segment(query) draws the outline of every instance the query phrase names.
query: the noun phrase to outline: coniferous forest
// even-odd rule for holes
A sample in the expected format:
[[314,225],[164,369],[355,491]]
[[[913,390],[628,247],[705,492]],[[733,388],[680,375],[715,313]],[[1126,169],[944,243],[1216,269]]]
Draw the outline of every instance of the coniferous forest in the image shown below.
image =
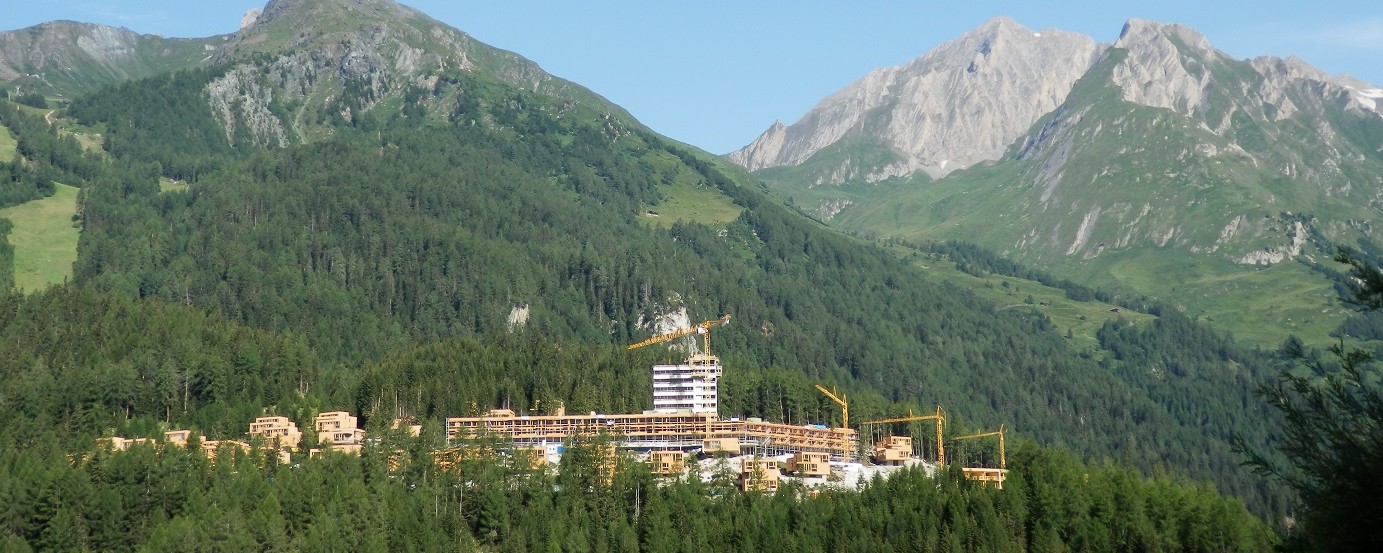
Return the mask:
[[[70,282],[25,296],[14,292],[8,220],[0,219],[0,537],[7,550],[292,551],[784,551],[1269,550],[1298,503],[1283,481],[1245,469],[1243,449],[1269,464],[1285,461],[1272,447],[1284,419],[1257,392],[1292,363],[1282,353],[1252,350],[1169,307],[1126,301],[1154,316],[1150,323],[1111,319],[1098,331],[1098,353],[1078,352],[1039,312],[1001,309],[966,290],[928,277],[925,269],[879,244],[831,230],[776,201],[752,178],[626,120],[472,74],[449,74],[431,89],[411,84],[397,105],[368,111],[359,85],[307,119],[332,132],[288,145],[264,145],[225,129],[201,100],[208,83],[230,69],[220,66],[119,83],[73,101],[56,115],[105,134],[101,152],[90,152],[37,116],[0,101],[0,121],[17,139],[16,159],[0,162],[0,208],[53,194],[55,182],[80,186],[78,256]],[[480,455],[441,471],[426,452],[442,446],[441,419],[503,406],[523,411],[562,402],[572,411],[635,412],[649,408],[650,364],[680,359],[681,352],[623,347],[649,336],[648,321],[682,307],[696,320],[733,312],[734,323],[715,333],[715,352],[726,361],[720,413],[797,424],[840,424],[838,409],[812,385],[838,386],[850,396],[854,421],[946,406],[952,436],[1004,423],[1020,437],[1009,453],[1010,478],[1002,491],[981,486],[947,470],[931,477],[918,469],[819,495],[792,484],[773,495],[738,491],[731,477],[661,482],[628,457],[608,483],[598,476],[591,444],[573,443],[560,468],[518,469],[500,455]],[[281,414],[301,421],[334,409],[354,411],[380,437],[360,455],[288,461],[249,453],[215,463],[179,447],[139,445],[118,454],[98,450],[98,437],[159,436],[168,428],[191,428],[211,439],[239,438],[256,415]],[[1114,300],[1113,295],[1032,272],[963,244],[921,246],[973,271],[1005,271],[1063,288],[1074,299]],[[646,216],[687,185],[716,196],[739,214],[724,221],[662,223]],[[390,433],[386,425],[400,415],[423,422],[421,439]],[[957,461],[994,462],[991,447],[956,450]],[[163,191],[159,178],[185,180],[188,187]],[[530,314],[524,323],[508,318],[519,307]]]

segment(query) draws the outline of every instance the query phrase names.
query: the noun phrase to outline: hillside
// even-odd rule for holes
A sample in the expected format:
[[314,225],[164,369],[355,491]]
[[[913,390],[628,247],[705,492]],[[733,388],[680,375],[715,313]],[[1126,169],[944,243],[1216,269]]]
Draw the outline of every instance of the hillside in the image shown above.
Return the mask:
[[[114,84],[74,100],[66,114],[102,134],[109,162],[83,186],[80,207],[81,235],[72,283],[53,293],[78,320],[89,318],[81,295],[189,310],[296,345],[282,368],[317,368],[301,355],[320,360],[320,374],[297,374],[300,397],[321,386],[351,397],[367,418],[405,412],[436,419],[476,405],[525,408],[539,401],[569,400],[575,409],[633,409],[646,404],[645,368],[655,354],[629,357],[615,352],[650,333],[650,320],[683,309],[694,319],[734,313],[734,324],[716,336],[716,347],[727,363],[725,416],[755,415],[797,423],[829,422],[837,411],[810,386],[820,382],[848,390],[856,416],[886,416],[939,403],[956,415],[956,431],[1005,423],[1024,435],[1083,454],[1212,481],[1265,513],[1279,511],[1281,495],[1241,468],[1228,443],[1236,436],[1261,445],[1275,420],[1253,397],[1253,387],[1277,369],[1272,355],[1247,350],[1175,311],[1156,309],[1097,321],[1010,307],[934,277],[919,260],[837,232],[775,202],[760,184],[718,158],[671,143],[580,87],[543,74],[531,63],[466,39],[464,34],[389,1],[272,1],[258,20],[227,40],[208,65]],[[191,417],[199,392],[230,389],[236,410],[255,403],[222,381],[190,379],[186,362],[157,349],[125,361],[132,367],[144,356],[165,372],[156,383],[122,374],[132,387],[157,385],[141,403],[80,396],[48,404],[52,421],[76,416],[72,404],[92,403],[91,431],[121,417]],[[274,353],[247,348],[205,362],[209,380],[261,362]],[[49,340],[26,354],[25,365],[70,370]],[[269,401],[297,402],[280,391],[255,391]],[[1079,326],[1083,341],[1063,336]]]
[[[837,225],[868,234],[916,241],[962,239],[1089,285],[1153,297],[1176,304],[1261,347],[1273,348],[1290,333],[1315,341],[1325,341],[1347,315],[1335,302],[1336,269],[1328,260],[1337,244],[1375,252],[1380,237],[1371,220],[1383,189],[1383,125],[1369,85],[1328,76],[1296,59],[1235,60],[1212,48],[1205,37],[1186,27],[1131,19],[1118,41],[1103,50],[1054,108],[1034,120],[997,155],[941,178],[925,170],[870,184],[821,180],[818,175],[838,157],[839,143],[819,150],[804,162],[758,171],[779,193]],[[961,72],[962,60],[949,54],[947,70]]]

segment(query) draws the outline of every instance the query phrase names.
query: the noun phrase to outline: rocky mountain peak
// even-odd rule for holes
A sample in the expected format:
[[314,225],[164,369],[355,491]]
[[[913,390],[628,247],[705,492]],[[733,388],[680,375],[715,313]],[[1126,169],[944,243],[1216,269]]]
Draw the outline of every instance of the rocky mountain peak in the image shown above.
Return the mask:
[[1113,47],[1127,52],[1127,57],[1113,69],[1112,78],[1115,85],[1119,86],[1125,100],[1139,104],[1170,109],[1190,116],[1201,112],[1207,101],[1212,75],[1210,64],[1230,58],[1213,49],[1205,36],[1191,28],[1180,24],[1166,24],[1138,19],[1129,19]]
[[353,20],[385,21],[402,18],[428,17],[420,12],[391,0],[270,0],[266,5],[255,22],[256,25],[269,25],[285,19],[294,23],[303,23],[307,21],[317,21],[319,17],[326,15]]
[[1131,17],[1125,24],[1114,47],[1125,48],[1136,48],[1142,44],[1154,43],[1162,41],[1173,41],[1199,52],[1209,53],[1213,51],[1208,40],[1202,33],[1186,25],[1174,23],[1163,23]]
[[[433,21],[425,14],[391,0],[270,0],[253,18],[243,17],[241,29],[235,34],[236,42],[243,46],[269,43],[270,48],[286,46],[297,47],[320,37],[356,34],[363,26],[378,28],[396,27],[398,23],[419,19]],[[287,45],[272,44],[271,35],[294,36],[294,42]]]
[[981,161],[999,159],[1007,146],[1044,114],[1050,112],[1065,99],[1075,81],[1091,66],[1099,49],[1091,37],[1055,30],[1035,32],[1006,17],[1000,16],[904,65],[872,71],[859,81],[823,100],[799,121],[785,128],[777,124],[748,146],[727,156],[730,160],[752,170],[787,165],[800,165],[826,147],[845,152],[844,161],[817,176],[818,185],[857,180],[872,182],[922,171],[936,178]]
[[1250,63],[1254,69],[1268,78],[1283,79],[1308,79],[1322,81],[1332,80],[1329,75],[1297,57],[1293,56],[1283,58],[1268,56],[1253,58]]
[[[1278,121],[1298,113],[1308,104],[1315,104],[1336,97],[1354,97],[1355,107],[1377,112],[1377,98],[1383,98],[1383,91],[1354,79],[1332,77],[1298,58],[1259,57],[1249,61],[1236,60],[1212,47],[1204,35],[1188,26],[1130,19],[1113,47],[1125,51],[1127,56],[1112,69],[1112,82],[1119,87],[1124,100],[1138,104],[1169,109],[1201,121],[1205,128],[1219,134],[1228,132],[1236,112],[1256,121]],[[1211,102],[1211,97],[1219,97],[1218,107]],[[1316,92],[1302,95],[1307,88]]]
[[[122,27],[117,27],[73,21],[60,20],[42,23],[13,33],[6,33],[6,38],[18,42],[24,42],[34,47],[34,51],[24,52],[41,66],[45,60],[54,55],[61,55],[54,46],[63,42],[70,42],[84,53],[98,59],[116,59],[130,56],[141,35]],[[10,79],[16,76],[9,64],[0,64],[0,79]],[[50,48],[42,49],[45,45]]]
[[1006,35],[1031,33],[1031,31],[1011,18],[1006,16],[998,16],[989,20],[962,36],[970,35],[988,38],[998,38]]

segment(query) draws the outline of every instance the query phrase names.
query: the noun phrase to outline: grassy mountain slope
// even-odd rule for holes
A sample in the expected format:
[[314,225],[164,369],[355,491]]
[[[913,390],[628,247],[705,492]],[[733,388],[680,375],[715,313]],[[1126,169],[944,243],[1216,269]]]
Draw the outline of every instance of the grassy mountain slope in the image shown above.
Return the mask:
[[72,222],[76,211],[78,190],[70,186],[57,185],[55,194],[50,197],[0,209],[0,218],[8,219],[14,225],[7,238],[13,250],[13,267],[14,285],[18,290],[32,292],[65,282],[71,278],[73,264],[76,258],[79,232]]

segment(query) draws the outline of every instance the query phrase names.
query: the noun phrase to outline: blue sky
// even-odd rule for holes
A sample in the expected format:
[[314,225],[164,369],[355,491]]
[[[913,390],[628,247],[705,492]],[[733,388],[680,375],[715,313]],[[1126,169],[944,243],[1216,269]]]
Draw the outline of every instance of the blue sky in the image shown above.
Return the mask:
[[[998,15],[1005,15],[1034,30],[1053,28],[1084,33],[1102,42],[1113,41],[1129,17],[1188,24],[1206,34],[1212,45],[1238,58],[1295,55],[1332,74],[1348,73],[1383,87],[1383,4],[1340,0],[1242,3],[1171,0],[1144,2],[1004,0],[944,4],[917,0],[908,2],[742,1],[535,1],[405,0],[408,4],[489,44],[522,54],[556,75],[578,82],[622,106],[658,132],[720,154],[747,144],[776,120],[792,123],[823,98],[875,68],[902,64]],[[245,10],[263,5],[265,0],[27,0],[14,2],[0,13],[0,29],[15,29],[58,18],[123,26],[139,32],[184,37],[199,37],[235,31]]]

